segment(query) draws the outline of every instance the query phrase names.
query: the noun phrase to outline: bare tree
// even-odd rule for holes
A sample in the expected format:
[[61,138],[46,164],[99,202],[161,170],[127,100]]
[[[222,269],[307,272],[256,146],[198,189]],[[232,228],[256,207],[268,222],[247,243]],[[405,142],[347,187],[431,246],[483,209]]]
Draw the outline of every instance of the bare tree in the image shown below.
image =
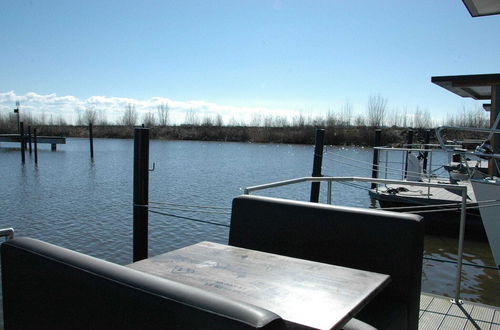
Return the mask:
[[97,121],[98,115],[98,111],[93,107],[87,107],[84,111],[82,116],[82,120],[81,124],[84,125],[92,124],[94,125]]
[[224,124],[223,119],[221,114],[217,114],[215,118],[215,126],[220,127],[222,127]]
[[423,128],[428,128],[432,127],[432,120],[430,114],[427,110],[422,110],[418,107],[417,106],[414,116],[414,127],[422,129]]
[[155,114],[152,112],[148,112],[143,115],[142,122],[145,126],[146,127],[153,127],[156,125],[156,121]]
[[184,124],[190,126],[198,126],[199,124],[199,120],[196,112],[192,109],[191,109],[186,112],[185,117]]
[[169,115],[170,109],[167,103],[161,105],[159,105],[157,109],[158,124],[163,127],[167,126],[169,122]]
[[125,110],[121,119],[121,124],[125,126],[134,126],[136,123],[138,119],[138,115],[134,105],[130,104],[126,104],[128,105],[125,108]]
[[387,99],[386,99],[379,95],[374,96],[370,96],[368,103],[368,124],[372,127],[382,126],[384,123],[386,114],[387,104]]
[[352,105],[348,102],[346,102],[342,107],[341,109],[339,121],[341,126],[351,126],[352,118]]

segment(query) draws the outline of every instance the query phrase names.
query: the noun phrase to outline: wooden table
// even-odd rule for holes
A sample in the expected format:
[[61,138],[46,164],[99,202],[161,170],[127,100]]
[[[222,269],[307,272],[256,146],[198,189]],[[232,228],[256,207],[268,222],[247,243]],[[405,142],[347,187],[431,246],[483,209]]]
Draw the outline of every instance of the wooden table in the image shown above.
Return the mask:
[[197,244],[137,262],[127,266],[134,269],[196,287],[269,310],[279,315],[284,321],[321,329],[339,329],[346,323],[369,301],[389,283],[389,276],[375,273],[320,263],[208,242],[202,242]]

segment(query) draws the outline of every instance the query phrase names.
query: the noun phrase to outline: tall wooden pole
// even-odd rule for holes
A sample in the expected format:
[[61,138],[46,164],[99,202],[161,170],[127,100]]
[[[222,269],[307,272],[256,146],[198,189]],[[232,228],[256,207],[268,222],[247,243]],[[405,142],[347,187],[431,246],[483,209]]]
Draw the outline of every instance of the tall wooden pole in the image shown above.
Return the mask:
[[[373,150],[372,172],[372,178],[378,178],[379,166],[379,150],[375,148]],[[374,147],[379,147],[381,144],[381,129],[376,129],[375,132],[375,136]],[[375,189],[377,187],[377,183],[371,183],[371,189]]]
[[32,153],[32,130],[30,124],[28,127],[28,135],[29,151],[30,156]]
[[148,201],[149,179],[149,129],[145,128],[134,128],[134,167],[133,190],[133,262],[148,258]]
[[21,144],[21,158],[23,165],[25,162],[25,148],[24,133],[24,126],[23,122],[20,122],[19,125],[20,136]]
[[[413,143],[413,130],[409,130],[408,132],[407,141],[407,147],[411,149],[413,147],[411,146]],[[406,178],[407,177],[408,161],[409,152],[407,150],[406,152],[405,169],[404,177]]]
[[90,156],[92,160],[94,157],[93,140],[93,127],[92,123],[89,123],[89,134],[90,152]]
[[[315,146],[313,162],[313,166],[312,177],[322,177],[321,171],[323,155],[325,129],[316,129]],[[311,188],[310,201],[312,202],[319,203],[320,182],[314,182],[311,184]]]
[[[426,130],[425,134],[425,138],[424,142],[425,144],[424,149],[429,149],[428,143],[429,145],[430,141],[430,130]],[[424,152],[423,163],[423,172],[426,173],[427,173],[427,168],[428,152]]]
[[37,128],[34,128],[33,133],[34,131],[34,152],[35,160],[35,164],[38,164],[38,156],[37,139]]

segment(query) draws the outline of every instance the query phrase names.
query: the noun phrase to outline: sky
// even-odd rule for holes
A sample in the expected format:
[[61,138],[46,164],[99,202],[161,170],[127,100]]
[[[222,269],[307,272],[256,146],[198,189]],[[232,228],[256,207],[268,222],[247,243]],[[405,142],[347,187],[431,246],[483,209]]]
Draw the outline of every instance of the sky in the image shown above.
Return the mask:
[[134,104],[139,112],[151,111],[166,102],[178,117],[188,111],[211,115],[220,113],[226,121],[230,118],[245,118],[256,113],[285,116],[325,114],[329,110],[338,111],[342,105],[350,104],[355,112],[365,113],[369,96],[378,95],[387,98],[388,109],[425,109],[436,119],[466,108],[481,107],[480,102],[462,98],[431,83],[431,76],[492,73],[500,73],[500,15],[472,18],[460,0],[426,0],[412,1],[390,0],[314,0],[292,1],[283,0],[171,1],[100,1],[3,0],[0,9],[0,113],[12,112],[16,101],[20,101],[22,111],[71,117],[89,106],[98,109],[111,119],[118,118],[127,104]]

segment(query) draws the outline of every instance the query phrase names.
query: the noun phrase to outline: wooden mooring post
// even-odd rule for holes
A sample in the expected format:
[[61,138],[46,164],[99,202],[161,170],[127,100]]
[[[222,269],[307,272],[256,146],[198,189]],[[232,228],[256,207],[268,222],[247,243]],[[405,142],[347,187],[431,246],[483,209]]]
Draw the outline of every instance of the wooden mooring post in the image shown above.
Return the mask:
[[[408,132],[407,139],[407,147],[411,149],[412,149],[413,139],[414,134],[413,130],[409,130]],[[406,151],[405,167],[404,178],[407,178],[408,161],[409,151]]]
[[89,134],[90,152],[90,156],[92,160],[94,157],[93,140],[93,127],[92,123],[89,123]]
[[28,137],[29,151],[30,156],[32,153],[32,134],[31,125],[29,125],[28,128]]
[[[424,143],[425,144],[424,149],[429,149],[428,143],[429,145],[430,141],[430,130],[426,130],[425,134]],[[423,173],[427,173],[427,166],[428,152],[424,152],[423,159]],[[431,168],[430,170],[432,170]]]
[[23,165],[25,162],[25,148],[24,133],[24,123],[22,122],[20,122],[19,125],[21,149],[21,158]]
[[133,262],[148,258],[148,201],[149,179],[149,128],[134,128],[134,167],[133,190]]
[[[378,178],[379,166],[379,150],[374,148],[373,151],[372,172],[372,178]],[[376,128],[375,133],[374,147],[379,147],[381,144],[381,129],[377,129]],[[375,189],[377,187],[377,183],[371,183],[371,189]]]
[[37,128],[35,128],[33,129],[34,137],[34,150],[35,164],[38,164],[38,157],[37,140]]
[[[313,162],[313,166],[312,177],[321,177],[322,175],[321,171],[323,155],[325,129],[317,129],[315,139],[315,146]],[[311,187],[310,202],[318,203],[319,201],[320,186],[320,182],[312,182]]]

